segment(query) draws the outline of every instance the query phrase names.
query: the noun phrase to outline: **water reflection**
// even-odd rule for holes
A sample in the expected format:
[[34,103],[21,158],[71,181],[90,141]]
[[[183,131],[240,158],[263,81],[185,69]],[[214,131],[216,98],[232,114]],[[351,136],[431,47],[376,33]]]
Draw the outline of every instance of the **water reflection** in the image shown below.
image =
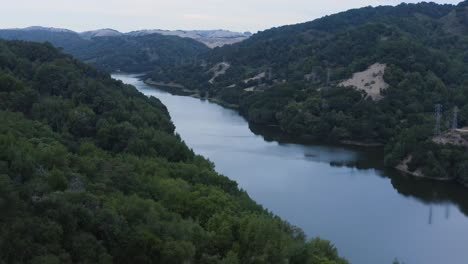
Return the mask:
[[[389,175],[393,187],[403,196],[415,198],[424,203],[429,205],[436,204],[456,204],[460,210],[466,216],[468,216],[468,198],[467,194],[468,190],[464,187],[452,182],[441,182],[432,180],[416,178],[394,172],[387,172],[386,175]],[[449,216],[449,213],[445,214]]]
[[468,189],[456,183],[450,182],[443,182],[429,179],[413,177],[392,169],[385,168],[383,161],[383,147],[370,147],[346,146],[338,144],[332,145],[310,140],[299,140],[283,133],[277,127],[256,125],[249,125],[249,129],[255,134],[263,137],[265,141],[272,142],[278,142],[283,145],[290,144],[300,144],[306,146],[314,146],[314,148],[305,148],[304,155],[305,159],[320,162],[327,162],[333,167],[343,167],[360,170],[376,169],[378,176],[391,179],[391,183],[394,189],[400,194],[406,197],[414,198],[423,203],[429,205],[429,223],[432,223],[432,204],[445,205],[445,218],[449,220],[450,212],[450,208],[449,204],[456,204],[462,213],[468,217]]

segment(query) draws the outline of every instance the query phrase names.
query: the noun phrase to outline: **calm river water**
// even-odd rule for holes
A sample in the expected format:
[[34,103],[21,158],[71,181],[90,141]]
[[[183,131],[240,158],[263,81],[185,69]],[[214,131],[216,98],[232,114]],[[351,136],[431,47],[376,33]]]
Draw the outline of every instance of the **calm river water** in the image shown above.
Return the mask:
[[407,177],[382,167],[382,150],[295,143],[279,136],[268,128],[250,128],[246,120],[234,111],[209,102],[189,97],[175,96],[146,85],[134,75],[117,74],[112,76],[134,86],[145,95],[157,97],[166,105],[181,137],[197,153],[206,157],[215,163],[217,171],[238,182],[240,187],[248,192],[251,197],[269,210],[304,230],[309,237],[319,236],[332,241],[337,247],[341,255],[356,264],[391,264],[395,258],[407,264],[468,264],[468,190],[457,185]]

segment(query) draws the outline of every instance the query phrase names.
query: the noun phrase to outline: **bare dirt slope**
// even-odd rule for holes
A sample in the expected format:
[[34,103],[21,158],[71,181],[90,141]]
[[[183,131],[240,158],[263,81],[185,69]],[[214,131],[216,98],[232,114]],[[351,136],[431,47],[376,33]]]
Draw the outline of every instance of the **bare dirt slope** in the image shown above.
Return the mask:
[[416,169],[415,171],[411,171],[409,168],[408,164],[412,161],[413,157],[410,155],[404,159],[396,168],[398,170],[416,177],[425,177],[421,170],[422,169]]
[[466,130],[465,130],[459,129],[461,130],[450,130],[437,137],[433,137],[433,142],[444,145],[447,144],[451,145],[468,147],[468,140],[464,137],[466,137]]
[[251,81],[256,81],[258,80],[266,77],[266,72],[262,72],[257,75],[251,78],[246,79],[242,82],[247,83]]
[[352,78],[344,81],[339,84],[341,86],[348,87],[352,87],[358,90],[364,91],[368,96],[377,101],[383,98],[381,91],[386,89],[388,86],[383,77],[385,72],[386,66],[385,64],[375,63],[366,70],[361,72],[354,73]]
[[216,78],[221,75],[225,74],[228,69],[229,69],[231,65],[229,63],[225,62],[222,62],[217,64],[207,72],[213,72],[213,76],[209,81],[210,83],[214,83]]

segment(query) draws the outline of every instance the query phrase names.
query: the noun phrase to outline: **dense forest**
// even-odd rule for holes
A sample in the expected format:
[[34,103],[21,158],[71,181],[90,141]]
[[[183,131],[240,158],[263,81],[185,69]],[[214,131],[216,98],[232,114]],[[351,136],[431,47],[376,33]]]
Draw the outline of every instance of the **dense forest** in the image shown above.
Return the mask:
[[77,33],[69,30],[51,29],[38,27],[34,27],[29,29],[16,29],[0,30],[0,38],[10,40],[21,40],[39,42],[49,42],[55,46],[61,48],[66,52],[83,61],[88,63],[101,70],[108,72],[120,71],[129,72],[143,72],[150,71],[159,66],[168,65],[174,66],[183,63],[186,58],[193,58],[209,50],[208,47],[201,43],[192,39],[173,36],[166,36],[159,34],[151,34],[139,36],[124,35],[114,36],[107,36],[88,38],[84,38]]
[[0,172],[0,263],[233,263],[348,263],[337,255],[337,250],[328,242],[319,238],[307,242],[303,232],[269,213],[254,202],[232,181],[214,171],[213,164],[192,152],[174,132],[174,127],[165,108],[158,99],[146,97],[135,89],[57,50],[50,45],[17,41],[0,41]]
[[[408,170],[429,177],[441,179],[453,179],[468,185],[468,157],[465,146],[454,144],[439,144],[433,141],[435,124],[434,109],[436,104],[444,105],[441,120],[442,135],[453,127],[454,109],[459,109],[457,127],[468,126],[468,0],[457,5],[439,5],[434,3],[402,4],[395,6],[367,7],[348,11],[301,24],[275,28],[257,33],[244,42],[215,49],[205,54],[202,62],[173,67],[161,66],[145,77],[156,81],[175,82],[204,96],[237,106],[239,110],[250,122],[278,126],[285,132],[294,136],[338,142],[358,142],[362,144],[385,144],[385,162],[387,166],[395,167],[406,159]],[[341,84],[346,80],[376,64],[385,66],[383,77],[385,88],[379,90],[374,101],[364,89],[375,85],[373,80],[366,83],[363,91]]]

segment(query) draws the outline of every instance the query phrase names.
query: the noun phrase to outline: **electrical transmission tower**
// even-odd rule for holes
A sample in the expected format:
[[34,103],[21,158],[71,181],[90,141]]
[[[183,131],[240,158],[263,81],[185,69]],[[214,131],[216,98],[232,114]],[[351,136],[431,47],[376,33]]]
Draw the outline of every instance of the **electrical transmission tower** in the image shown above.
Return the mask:
[[446,219],[449,219],[450,217],[450,207],[447,203],[446,205],[445,210],[445,215]]
[[430,206],[428,220],[428,224],[431,225],[432,225],[433,221],[433,212],[432,203]]
[[441,133],[441,121],[442,109],[442,105],[440,104],[436,104],[435,107],[435,114],[436,122],[435,126],[434,133],[436,137],[439,137]]
[[459,110],[457,106],[455,106],[453,112],[453,120],[452,129],[454,130],[458,129],[458,116]]

